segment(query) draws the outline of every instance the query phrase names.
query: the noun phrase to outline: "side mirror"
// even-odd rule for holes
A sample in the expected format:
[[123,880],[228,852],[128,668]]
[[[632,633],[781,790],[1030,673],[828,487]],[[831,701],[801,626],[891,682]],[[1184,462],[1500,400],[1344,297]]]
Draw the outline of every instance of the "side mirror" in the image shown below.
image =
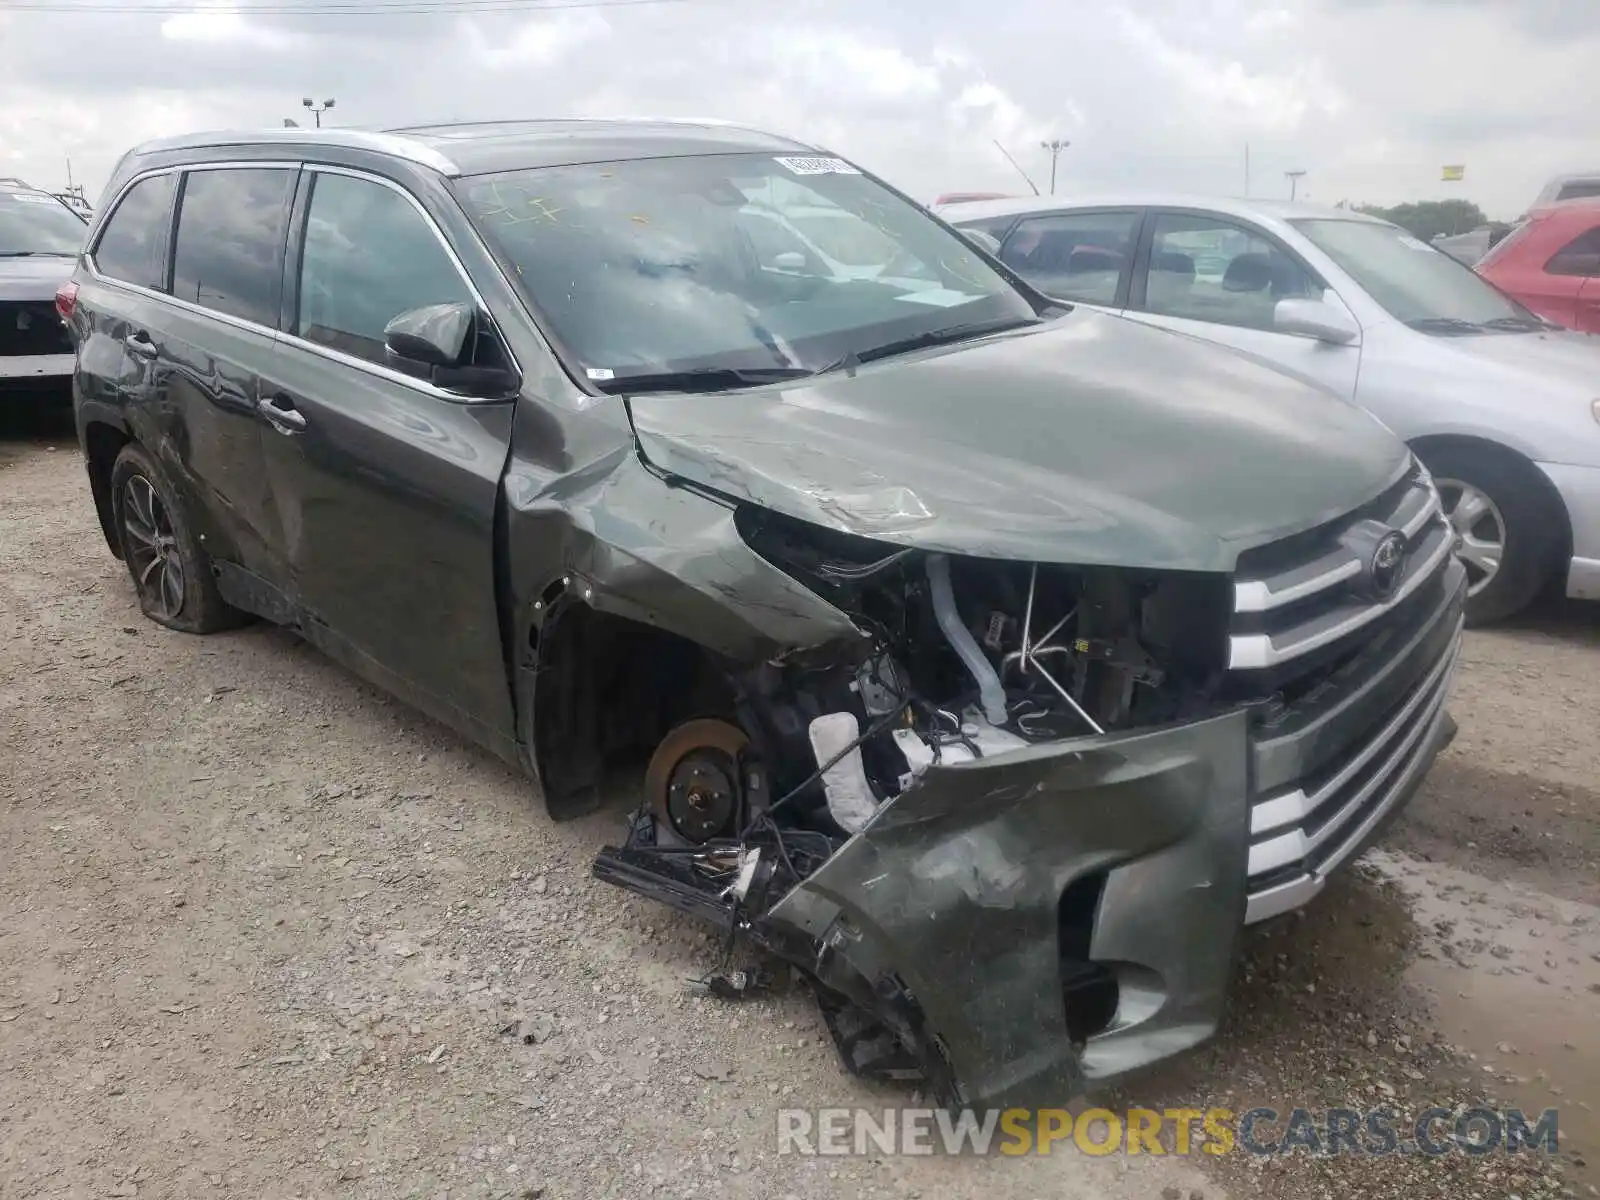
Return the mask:
[[806,256],[798,251],[785,251],[777,254],[769,261],[772,267],[779,270],[799,272],[804,270],[807,264]]
[[464,365],[476,333],[478,317],[476,306],[461,301],[411,309],[392,318],[384,328],[386,359],[389,367],[443,389],[474,397],[497,398],[513,394],[521,383],[515,372],[501,367]]
[[458,365],[463,358],[477,317],[475,307],[466,303],[448,303],[427,306],[402,312],[388,322],[384,330],[386,353],[391,365],[411,373],[412,366],[437,367]]
[[1323,301],[1300,298],[1278,300],[1274,309],[1274,328],[1280,332],[1310,337],[1328,344],[1349,344],[1359,339],[1360,331],[1354,320],[1341,310]]

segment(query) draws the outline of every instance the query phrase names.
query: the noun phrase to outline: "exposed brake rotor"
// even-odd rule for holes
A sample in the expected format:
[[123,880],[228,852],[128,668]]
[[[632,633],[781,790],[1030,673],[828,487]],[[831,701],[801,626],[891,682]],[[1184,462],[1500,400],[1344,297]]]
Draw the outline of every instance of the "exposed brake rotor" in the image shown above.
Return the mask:
[[645,773],[645,796],[648,810],[680,837],[693,844],[701,844],[719,836],[732,833],[739,816],[742,788],[740,758],[749,747],[749,739],[736,725],[717,719],[696,719],[673,728],[656,748]]

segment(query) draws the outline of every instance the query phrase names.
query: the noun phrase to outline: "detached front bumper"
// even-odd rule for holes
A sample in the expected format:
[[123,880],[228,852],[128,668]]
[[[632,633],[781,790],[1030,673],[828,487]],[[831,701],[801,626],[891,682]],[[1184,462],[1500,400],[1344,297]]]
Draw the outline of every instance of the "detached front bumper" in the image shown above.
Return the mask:
[[[1212,1034],[1223,1010],[1238,935],[1244,924],[1296,908],[1320,891],[1329,873],[1356,855],[1411,796],[1454,729],[1444,708],[1459,645],[1465,576],[1452,562],[1435,599],[1401,628],[1391,629],[1268,727],[1246,709],[1187,725],[1037,746],[985,760],[936,767],[882,808],[866,827],[767,913],[764,923],[780,943],[816,948],[808,967],[825,984],[871,1010],[909,1041],[953,1102],[980,1107],[1056,1106],[1098,1081],[1189,1048]],[[1114,1011],[1075,1046],[1068,988],[1086,965],[1114,983]]]

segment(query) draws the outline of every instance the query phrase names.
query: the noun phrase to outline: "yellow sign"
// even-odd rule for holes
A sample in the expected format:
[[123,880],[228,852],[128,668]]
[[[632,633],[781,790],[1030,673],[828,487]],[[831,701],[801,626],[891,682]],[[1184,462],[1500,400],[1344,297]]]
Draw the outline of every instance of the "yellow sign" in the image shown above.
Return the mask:
[[1461,181],[1464,179],[1465,165],[1445,165],[1442,169],[1442,181]]

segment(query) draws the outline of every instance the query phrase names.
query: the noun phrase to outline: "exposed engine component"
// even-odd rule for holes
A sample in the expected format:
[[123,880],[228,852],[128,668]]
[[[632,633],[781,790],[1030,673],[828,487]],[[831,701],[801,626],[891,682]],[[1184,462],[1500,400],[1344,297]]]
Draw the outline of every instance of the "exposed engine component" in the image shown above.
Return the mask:
[[646,808],[682,840],[697,845],[735,832],[742,810],[745,782],[743,758],[749,746],[749,737],[736,726],[722,720],[700,719],[677,726],[659,743],[645,771]]
[[821,866],[881,808],[933,767],[1007,754],[1036,744],[1214,712],[1223,707],[1224,647],[1217,637],[1231,609],[1225,578],[995,561],[902,550],[762,512],[746,514],[740,528],[756,551],[846,613],[866,637],[852,643],[812,647],[773,662],[725,665],[729,705],[723,716],[679,723],[657,743],[645,775],[645,805],[630,828],[627,844],[598,866],[607,876],[693,912],[756,913]]
[[874,795],[867,778],[860,744],[860,726],[855,714],[848,712],[837,712],[818,717],[810,723],[809,736],[818,761],[829,813],[846,833],[856,833],[872,817],[879,799]]
[[[983,710],[990,724],[999,727],[1007,722],[1006,696],[995,667],[983,653],[972,633],[963,622],[956,603],[951,582],[949,560],[944,554],[932,554],[927,557],[927,573],[935,617],[949,644],[976,681]],[[1030,588],[1029,601],[1031,606],[1032,592]]]

